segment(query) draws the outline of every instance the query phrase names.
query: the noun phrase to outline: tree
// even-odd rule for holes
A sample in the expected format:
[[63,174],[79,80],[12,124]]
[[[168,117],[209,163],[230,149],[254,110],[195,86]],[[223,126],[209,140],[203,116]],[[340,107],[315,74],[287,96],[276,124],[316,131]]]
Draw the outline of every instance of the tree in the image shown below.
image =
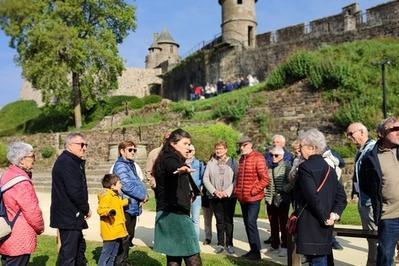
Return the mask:
[[95,102],[105,96],[108,91],[118,88],[117,78],[121,75],[124,68],[122,59],[118,53],[117,44],[122,42],[130,30],[135,30],[135,7],[120,0],[0,0],[0,27],[11,39],[9,45],[17,50],[16,63],[22,67],[23,76],[37,89],[41,91],[44,102],[48,104],[53,101],[62,105],[74,106],[75,124],[78,129],[82,126],[81,109],[93,106]]

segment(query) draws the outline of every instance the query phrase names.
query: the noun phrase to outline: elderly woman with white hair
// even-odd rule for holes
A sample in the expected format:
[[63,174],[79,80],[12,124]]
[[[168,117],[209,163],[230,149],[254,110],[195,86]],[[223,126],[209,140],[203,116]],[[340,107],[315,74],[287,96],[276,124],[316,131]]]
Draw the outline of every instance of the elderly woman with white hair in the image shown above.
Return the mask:
[[[287,255],[287,233],[286,226],[288,218],[288,214],[290,205],[290,193],[293,187],[288,181],[288,177],[291,167],[291,163],[284,160],[284,149],[280,147],[274,147],[269,151],[272,157],[272,161],[275,166],[274,168],[269,168],[270,184],[265,190],[265,194],[266,208],[270,224],[271,232],[271,246],[270,251],[279,251],[279,256],[283,257]],[[281,233],[281,240],[280,237],[280,231]]]
[[10,165],[2,175],[0,181],[0,185],[3,189],[7,186],[12,186],[2,194],[2,198],[7,211],[8,218],[13,224],[11,233],[5,241],[0,243],[0,253],[2,256],[2,261],[3,265],[28,265],[30,254],[35,251],[37,242],[37,235],[41,234],[44,230],[44,223],[41,210],[39,204],[31,179],[31,173],[35,160],[35,154],[31,145],[23,142],[13,142],[8,147],[7,158],[10,163]]
[[327,163],[323,158],[322,154],[326,147],[326,141],[324,135],[319,130],[312,128],[301,134],[299,138],[300,142],[300,151],[305,161],[299,165],[298,173],[294,193],[296,206],[295,210],[298,215],[296,245],[297,243],[297,253],[305,255],[309,261],[309,265],[327,265],[327,255],[332,254],[332,226],[340,217],[347,204],[346,195],[343,186],[339,183],[335,171]]

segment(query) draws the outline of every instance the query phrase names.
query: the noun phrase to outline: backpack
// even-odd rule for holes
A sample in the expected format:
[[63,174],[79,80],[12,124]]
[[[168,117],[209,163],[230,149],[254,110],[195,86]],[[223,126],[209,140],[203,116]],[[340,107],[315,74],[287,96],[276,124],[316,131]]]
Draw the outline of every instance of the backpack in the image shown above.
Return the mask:
[[27,181],[31,182],[30,179],[24,176],[17,176],[6,183],[1,187],[0,192],[0,242],[4,242],[10,235],[13,227],[16,221],[20,214],[21,210],[20,211],[19,209],[14,218],[10,221],[8,217],[6,208],[2,197],[4,193],[5,192],[16,184],[26,180]]

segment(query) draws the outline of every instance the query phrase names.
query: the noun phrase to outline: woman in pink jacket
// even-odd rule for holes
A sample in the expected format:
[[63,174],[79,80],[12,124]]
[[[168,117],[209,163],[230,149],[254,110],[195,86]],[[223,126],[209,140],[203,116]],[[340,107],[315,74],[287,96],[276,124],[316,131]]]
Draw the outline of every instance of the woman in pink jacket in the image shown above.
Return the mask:
[[37,242],[37,235],[41,234],[44,230],[44,223],[41,210],[38,201],[31,179],[31,171],[35,161],[35,157],[32,146],[26,143],[20,142],[10,143],[6,157],[11,164],[1,177],[0,182],[1,187],[9,181],[15,178],[22,176],[26,178],[13,186],[8,190],[3,193],[3,200],[7,211],[8,219],[13,220],[19,210],[19,215],[15,222],[10,235],[5,241],[0,243],[0,253],[2,256],[3,265],[28,265],[30,254],[35,251]]

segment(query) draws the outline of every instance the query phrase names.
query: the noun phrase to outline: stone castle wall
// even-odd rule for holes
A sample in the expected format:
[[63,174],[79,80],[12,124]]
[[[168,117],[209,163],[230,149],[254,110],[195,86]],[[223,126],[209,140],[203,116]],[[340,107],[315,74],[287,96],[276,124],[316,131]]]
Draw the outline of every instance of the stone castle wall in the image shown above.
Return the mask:
[[[118,89],[109,93],[110,96],[121,95],[134,96],[139,97],[143,97],[150,94],[150,90],[153,85],[159,85],[163,82],[159,77],[161,71],[159,68],[155,69],[129,68],[127,68],[118,79]],[[40,91],[39,91],[32,87],[31,83],[25,80],[21,89],[20,94],[20,98],[23,100],[35,100],[39,107],[44,105]]]
[[344,7],[342,13],[312,21],[308,24],[304,23],[280,29],[274,32],[266,32],[257,36],[257,48],[251,49],[243,49],[239,46],[233,46],[216,42],[212,48],[208,46],[187,58],[177,67],[164,75],[162,96],[173,100],[186,99],[189,84],[204,85],[208,82],[216,83],[219,78],[226,80],[235,80],[240,76],[255,75],[260,80],[264,79],[271,70],[294,52],[302,49],[311,50],[326,44],[334,44],[379,37],[399,37],[399,0],[394,0],[369,9],[362,13],[355,4]]

